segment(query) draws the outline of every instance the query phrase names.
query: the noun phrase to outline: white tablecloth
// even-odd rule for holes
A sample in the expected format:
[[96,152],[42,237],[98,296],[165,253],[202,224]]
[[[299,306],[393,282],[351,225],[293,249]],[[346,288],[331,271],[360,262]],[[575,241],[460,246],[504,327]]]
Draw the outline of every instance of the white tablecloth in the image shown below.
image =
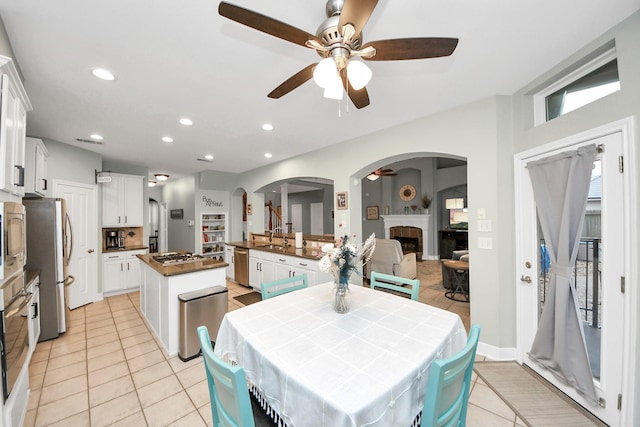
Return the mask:
[[458,315],[421,303],[379,291],[351,285],[351,308],[348,314],[338,314],[332,309],[333,284],[323,284],[269,299],[226,314],[220,327],[215,344],[215,354],[244,368],[249,382],[290,427],[388,426],[410,426],[422,408],[430,365],[434,359],[448,357],[463,348],[466,342],[466,331]]

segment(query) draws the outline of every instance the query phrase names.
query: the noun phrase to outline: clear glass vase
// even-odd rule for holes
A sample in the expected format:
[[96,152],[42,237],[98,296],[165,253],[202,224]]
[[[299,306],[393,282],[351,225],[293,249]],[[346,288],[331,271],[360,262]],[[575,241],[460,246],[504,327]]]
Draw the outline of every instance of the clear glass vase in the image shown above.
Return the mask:
[[334,309],[338,313],[343,314],[348,312],[349,310],[351,299],[351,293],[349,289],[348,284],[335,283]]

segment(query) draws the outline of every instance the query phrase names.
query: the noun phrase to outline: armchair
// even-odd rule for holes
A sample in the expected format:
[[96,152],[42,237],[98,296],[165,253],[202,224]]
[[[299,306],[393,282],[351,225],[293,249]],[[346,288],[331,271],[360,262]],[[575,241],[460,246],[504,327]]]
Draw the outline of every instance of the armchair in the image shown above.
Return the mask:
[[376,239],[376,248],[370,261],[365,266],[365,274],[368,279],[371,277],[371,272],[375,271],[380,273],[412,279],[416,278],[417,274],[416,257],[416,253],[403,254],[400,242],[393,239]]

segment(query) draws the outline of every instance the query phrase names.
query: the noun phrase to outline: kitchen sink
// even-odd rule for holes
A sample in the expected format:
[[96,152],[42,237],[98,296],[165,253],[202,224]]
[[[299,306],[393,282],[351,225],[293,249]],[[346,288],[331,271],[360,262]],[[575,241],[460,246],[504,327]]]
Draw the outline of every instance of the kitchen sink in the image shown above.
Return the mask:
[[261,248],[273,250],[284,250],[286,249],[284,246],[275,244],[267,244],[265,245],[261,245],[256,247]]

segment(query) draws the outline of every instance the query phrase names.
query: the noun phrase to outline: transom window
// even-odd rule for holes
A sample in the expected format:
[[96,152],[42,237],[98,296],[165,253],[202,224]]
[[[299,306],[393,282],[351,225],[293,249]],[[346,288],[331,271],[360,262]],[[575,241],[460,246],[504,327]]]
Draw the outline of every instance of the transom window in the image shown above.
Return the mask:
[[537,125],[561,116],[619,90],[620,85],[615,47],[589,62],[534,96]]

